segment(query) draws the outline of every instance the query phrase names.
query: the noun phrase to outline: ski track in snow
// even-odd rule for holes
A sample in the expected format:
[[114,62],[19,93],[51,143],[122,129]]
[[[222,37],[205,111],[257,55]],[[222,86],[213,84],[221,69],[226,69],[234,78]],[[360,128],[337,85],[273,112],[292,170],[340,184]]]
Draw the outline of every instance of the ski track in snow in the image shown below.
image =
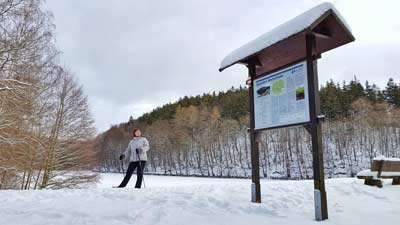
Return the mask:
[[[0,191],[0,225],[23,225],[30,224],[41,225],[48,224],[117,225],[122,224],[159,225],[180,224],[200,225],[270,224],[319,224],[314,221],[313,184],[312,180],[302,181],[290,181],[262,180],[261,187],[263,204],[250,203],[250,179],[227,179],[180,177],[145,176],[147,187],[139,190],[133,188],[135,179],[124,189],[109,188],[122,180],[121,174],[102,174],[102,180],[97,186],[89,189],[77,189],[22,191]],[[382,189],[363,185],[363,181],[350,178],[342,178],[326,180],[328,201],[329,219],[322,224],[392,224],[400,219],[400,186],[392,186],[387,179]]]

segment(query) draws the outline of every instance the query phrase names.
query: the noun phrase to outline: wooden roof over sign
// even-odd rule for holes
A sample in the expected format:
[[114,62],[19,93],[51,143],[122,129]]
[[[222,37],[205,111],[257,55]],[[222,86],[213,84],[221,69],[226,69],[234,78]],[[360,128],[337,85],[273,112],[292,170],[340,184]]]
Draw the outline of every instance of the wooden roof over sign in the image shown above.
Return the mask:
[[219,69],[221,71],[233,65],[238,63],[247,65],[250,61],[257,62],[256,74],[259,75],[269,72],[291,63],[305,59],[306,55],[306,43],[305,38],[307,33],[311,33],[315,35],[316,39],[316,46],[314,50],[314,55],[319,55],[322,53],[346,44],[355,40],[350,28],[335,7],[330,3],[322,3],[287,22],[264,34],[232,52],[224,58]]

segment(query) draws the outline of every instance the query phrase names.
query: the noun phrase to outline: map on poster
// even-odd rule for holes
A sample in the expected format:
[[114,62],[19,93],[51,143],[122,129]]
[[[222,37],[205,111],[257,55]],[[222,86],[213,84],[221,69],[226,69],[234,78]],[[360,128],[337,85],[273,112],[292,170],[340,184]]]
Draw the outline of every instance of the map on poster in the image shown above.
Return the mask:
[[305,61],[291,66],[254,80],[254,109],[255,129],[263,129],[302,123],[310,122],[309,109],[307,73],[307,65]]

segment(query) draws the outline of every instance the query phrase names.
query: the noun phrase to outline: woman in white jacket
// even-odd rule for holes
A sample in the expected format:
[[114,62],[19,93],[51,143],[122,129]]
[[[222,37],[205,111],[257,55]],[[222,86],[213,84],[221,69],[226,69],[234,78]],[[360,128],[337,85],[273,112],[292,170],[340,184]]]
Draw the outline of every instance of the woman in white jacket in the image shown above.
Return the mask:
[[141,132],[138,128],[133,131],[133,139],[130,141],[126,150],[120,157],[120,160],[123,160],[125,157],[129,159],[129,165],[125,176],[121,184],[117,187],[121,188],[126,187],[135,169],[137,168],[137,179],[136,183],[135,188],[140,188],[143,178],[143,171],[146,164],[147,158],[147,151],[150,149],[148,140],[144,137],[141,136]]

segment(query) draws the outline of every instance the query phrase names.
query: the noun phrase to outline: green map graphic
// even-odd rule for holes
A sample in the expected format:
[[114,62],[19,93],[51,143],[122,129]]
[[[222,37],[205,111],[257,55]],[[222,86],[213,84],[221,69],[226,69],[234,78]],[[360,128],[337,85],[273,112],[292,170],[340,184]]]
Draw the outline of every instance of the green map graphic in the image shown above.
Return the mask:
[[283,80],[281,79],[276,81],[272,84],[272,93],[275,94],[280,94],[282,90],[283,87],[284,89],[285,85],[285,84]]

